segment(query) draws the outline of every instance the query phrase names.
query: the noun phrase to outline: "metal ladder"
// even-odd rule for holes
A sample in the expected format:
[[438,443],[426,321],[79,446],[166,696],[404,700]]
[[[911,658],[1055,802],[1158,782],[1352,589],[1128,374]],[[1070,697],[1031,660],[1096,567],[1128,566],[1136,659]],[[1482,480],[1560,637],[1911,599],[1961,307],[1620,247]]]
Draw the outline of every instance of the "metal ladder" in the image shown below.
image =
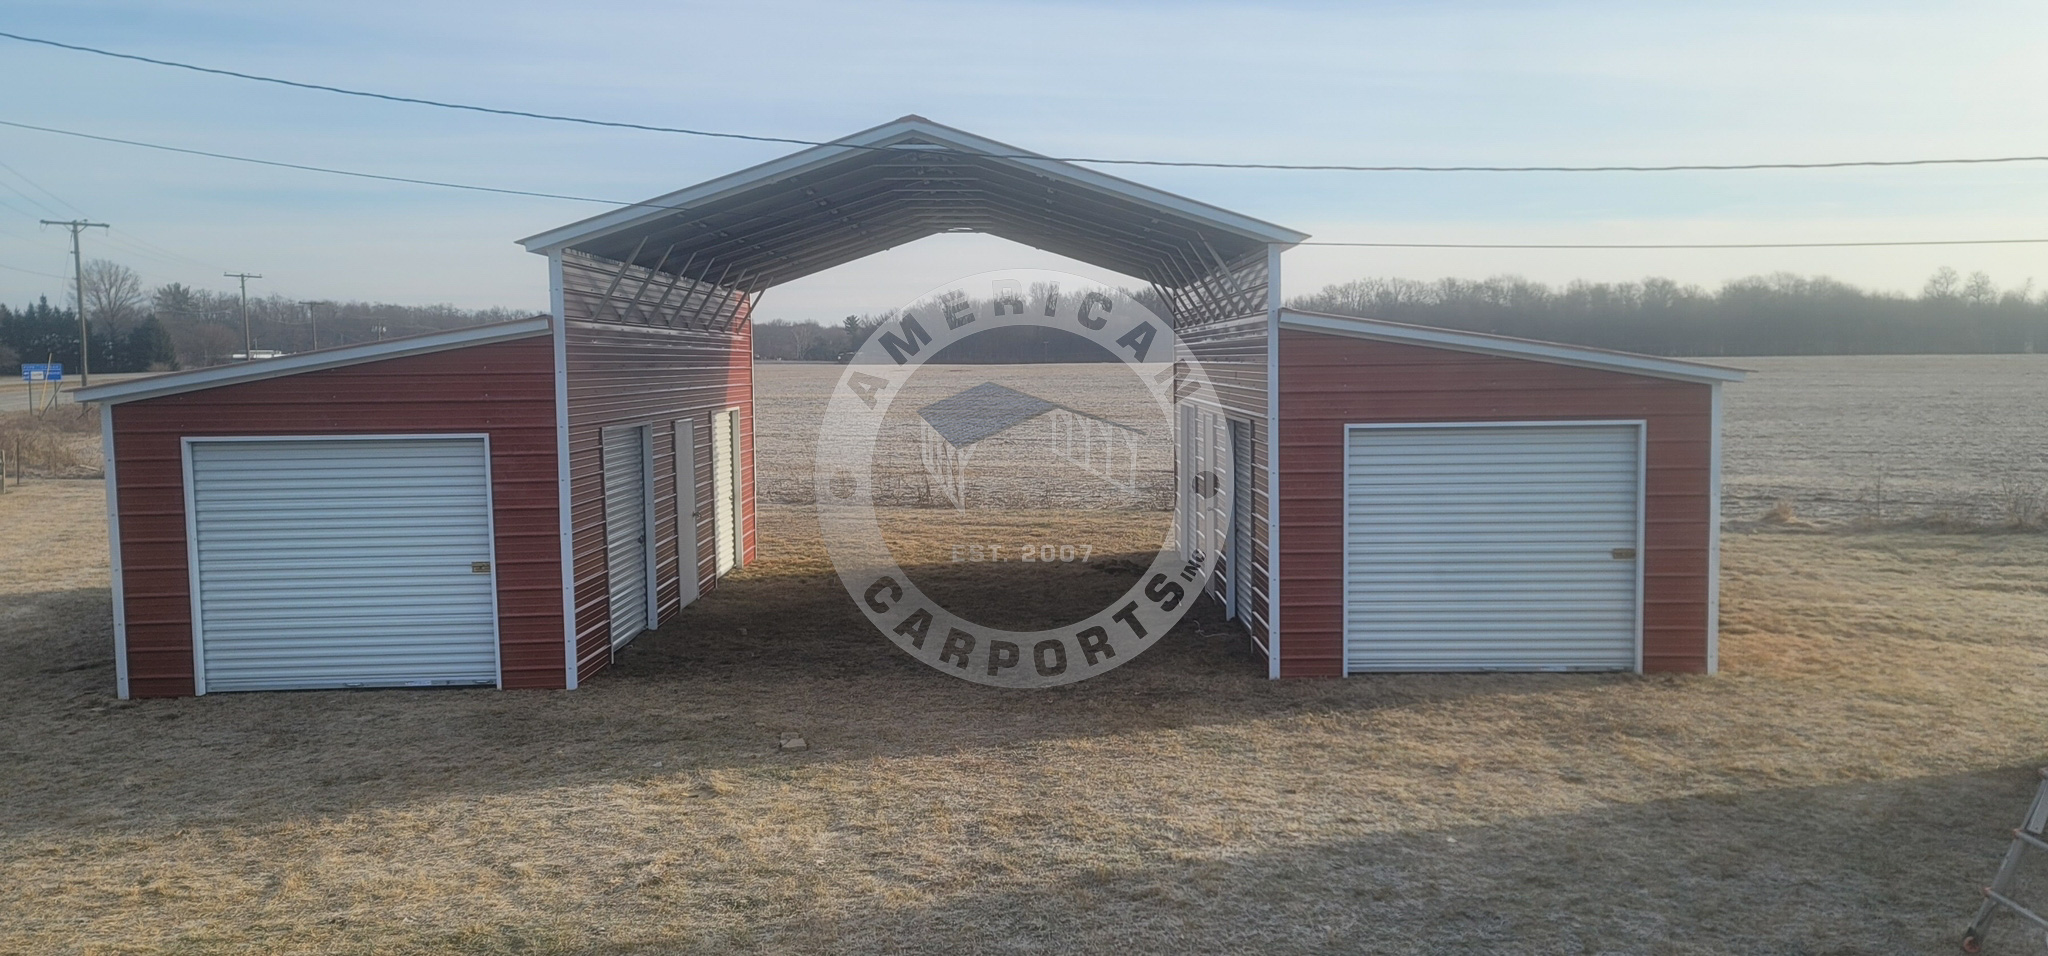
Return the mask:
[[2038,914],[2017,902],[2008,895],[2022,859],[2028,849],[2048,851],[2048,835],[2044,835],[2044,828],[2048,828],[2048,767],[2039,771],[2042,779],[2022,826],[2013,831],[2014,838],[1990,886],[1984,888],[1985,899],[1965,933],[1961,945],[1965,953],[1981,952],[1987,926],[1993,914],[2002,907],[2044,929],[2048,929],[2048,918]]

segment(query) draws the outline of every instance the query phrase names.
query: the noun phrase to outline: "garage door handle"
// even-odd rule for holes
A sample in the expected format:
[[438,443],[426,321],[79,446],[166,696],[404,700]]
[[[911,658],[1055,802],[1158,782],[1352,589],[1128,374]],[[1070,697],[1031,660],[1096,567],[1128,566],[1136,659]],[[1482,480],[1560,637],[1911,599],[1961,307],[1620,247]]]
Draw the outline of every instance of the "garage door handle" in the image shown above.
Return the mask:
[[1614,559],[1621,560],[1629,560],[1633,559],[1637,556],[1637,552],[1635,548],[1615,548],[1611,550],[1611,555]]

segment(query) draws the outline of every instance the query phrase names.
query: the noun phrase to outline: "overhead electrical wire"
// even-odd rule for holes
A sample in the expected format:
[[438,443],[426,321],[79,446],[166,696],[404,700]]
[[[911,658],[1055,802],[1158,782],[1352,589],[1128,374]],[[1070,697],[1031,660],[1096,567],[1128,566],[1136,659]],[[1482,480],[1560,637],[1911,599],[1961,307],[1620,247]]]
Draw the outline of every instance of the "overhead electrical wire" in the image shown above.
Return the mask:
[[[1567,165],[1514,165],[1316,164],[1143,159],[976,152],[990,158],[1052,160],[1061,162],[1106,165],[1285,171],[1451,173],[1583,173],[1794,170],[2000,164],[2048,162],[2048,155],[2035,155],[1800,162]],[[426,107],[600,127],[755,142],[808,146],[836,146],[859,149],[891,150],[895,147],[669,126],[484,106],[362,90],[199,65],[0,31],[0,38],[100,56],[292,88]]]
[[[80,216],[89,216],[83,210],[75,206],[28,177],[12,166],[0,161],[0,170],[4,170],[23,182],[69,209],[74,213]],[[24,194],[24,198],[30,198],[30,201],[54,214],[58,214],[56,210],[29,197]]]
[[[2036,244],[2048,243],[2048,238],[1969,239],[1812,242],[1713,243],[1452,243],[1424,242],[1310,241],[1298,243],[1305,246],[1386,248],[1545,249],[1727,249],[1828,248]],[[1,126],[228,161],[378,181],[528,197],[602,204],[615,207],[678,208],[664,203],[622,201],[605,198],[486,186],[372,173],[240,156],[2,120]]]
[[[132,230],[109,228],[105,237],[109,242],[132,254],[173,266],[194,266],[213,270],[216,266],[153,243],[136,234]],[[0,161],[0,168],[68,209],[78,216],[90,218],[90,214],[32,179],[13,166]],[[61,217],[65,215],[0,179],[0,185],[6,185],[12,191],[52,214]]]
[[71,281],[72,277],[59,275],[2,264],[0,264],[0,269],[6,269],[11,271],[67,281]]

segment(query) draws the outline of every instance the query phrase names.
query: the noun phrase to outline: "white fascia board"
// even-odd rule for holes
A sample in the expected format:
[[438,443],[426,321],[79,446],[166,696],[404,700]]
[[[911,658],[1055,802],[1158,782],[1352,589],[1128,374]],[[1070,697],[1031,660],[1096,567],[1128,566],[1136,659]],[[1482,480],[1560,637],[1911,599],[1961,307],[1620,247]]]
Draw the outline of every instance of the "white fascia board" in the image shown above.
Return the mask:
[[547,316],[320,350],[189,371],[171,373],[80,390],[73,394],[76,401],[114,404],[383,360],[519,339],[547,333],[552,322]]
[[903,119],[856,133],[827,145],[812,147],[677,191],[518,240],[530,252],[541,253],[593,239],[838,161],[850,153],[898,145],[913,151],[925,142],[970,153],[995,154],[1003,162],[1099,191],[1113,193],[1178,216],[1204,220],[1214,225],[1265,242],[1292,245],[1309,238],[1307,234],[1052,158],[1034,158],[1037,154],[933,122]]
[[1748,372],[1740,369],[1630,353],[1345,316],[1289,310],[1282,310],[1279,323],[1285,328],[1531,360],[1709,384],[1744,381]]

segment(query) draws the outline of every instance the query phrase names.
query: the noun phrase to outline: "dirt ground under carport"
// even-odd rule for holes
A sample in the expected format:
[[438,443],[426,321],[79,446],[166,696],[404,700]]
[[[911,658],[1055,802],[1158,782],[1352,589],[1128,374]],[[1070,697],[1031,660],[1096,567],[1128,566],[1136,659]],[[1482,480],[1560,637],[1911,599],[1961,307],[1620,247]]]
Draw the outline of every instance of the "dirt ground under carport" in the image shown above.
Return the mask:
[[[944,677],[896,652],[864,625],[821,557],[806,512],[764,507],[763,560],[633,647],[619,665],[576,692],[404,691],[231,694],[179,700],[115,701],[101,483],[51,480],[0,495],[0,829],[0,952],[77,952],[1221,952],[1846,953],[1950,951],[2032,790],[2048,695],[2048,535],[1730,533],[1726,543],[1724,674],[1713,678],[1558,675],[1407,676],[1269,683],[1232,627],[1205,612],[1108,677],[1050,691],[999,691]],[[1068,568],[1033,587],[1118,589],[1125,571],[1109,562]],[[931,567],[964,588],[1001,568]],[[988,580],[983,593],[1028,603],[1041,593]],[[1106,534],[1096,515],[1071,518],[1072,533]],[[2005,922],[1993,945],[2029,945]]]

